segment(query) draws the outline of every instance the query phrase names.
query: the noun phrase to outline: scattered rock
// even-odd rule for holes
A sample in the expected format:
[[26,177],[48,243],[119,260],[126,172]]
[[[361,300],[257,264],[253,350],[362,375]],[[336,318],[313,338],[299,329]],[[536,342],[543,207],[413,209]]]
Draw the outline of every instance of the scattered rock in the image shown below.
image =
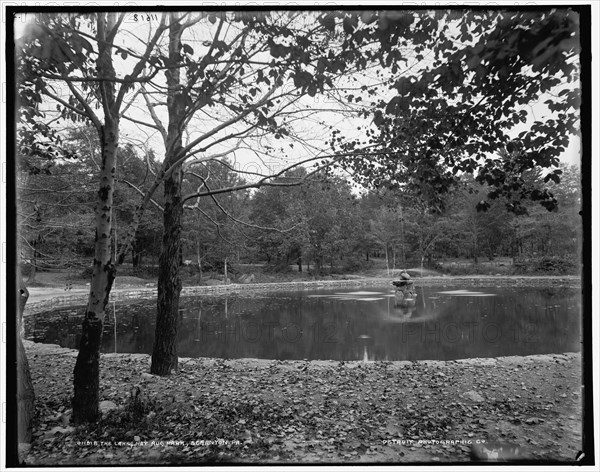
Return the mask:
[[106,401],[101,401],[99,405],[99,409],[102,414],[104,414],[108,413],[108,412],[118,408],[118,406],[113,402],[109,400],[104,400]]
[[43,437],[44,440],[51,439],[55,437],[56,435],[61,434],[69,434],[74,431],[75,427],[66,427],[56,426],[45,433]]
[[525,420],[525,423],[528,424],[537,424],[544,420],[542,420],[539,418],[532,417]]
[[468,391],[463,394],[463,397],[475,402],[483,402],[484,398],[477,392],[473,390],[469,391]]
[[248,284],[254,282],[255,278],[254,274],[243,274],[239,277],[238,282],[238,283],[243,284]]
[[65,427],[67,427],[70,423],[72,415],[72,410],[68,410],[60,416],[60,420],[62,425]]

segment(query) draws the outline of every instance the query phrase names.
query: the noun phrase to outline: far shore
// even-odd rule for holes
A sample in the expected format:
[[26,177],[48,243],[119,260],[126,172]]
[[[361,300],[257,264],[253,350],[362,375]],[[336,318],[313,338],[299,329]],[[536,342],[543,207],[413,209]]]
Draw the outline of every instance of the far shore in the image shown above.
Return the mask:
[[[302,290],[316,290],[326,288],[371,286],[392,287],[391,283],[395,278],[390,277],[384,278],[342,278],[326,280],[280,282],[276,283],[267,283],[233,284],[208,286],[203,285],[183,287],[181,296],[232,294],[254,291],[268,292],[273,291]],[[484,275],[450,276],[436,276],[417,277],[413,279],[416,285],[439,286],[467,285],[471,287],[512,286],[545,286],[577,288],[581,286],[581,277],[572,275],[552,276],[492,276]],[[66,291],[60,287],[30,287],[28,301],[25,309],[24,316],[30,315],[49,308],[57,308],[70,305],[83,304],[87,301],[89,287],[79,287]],[[111,301],[139,298],[149,298],[157,295],[156,282],[127,284],[120,285],[117,277],[116,286],[111,292]]]

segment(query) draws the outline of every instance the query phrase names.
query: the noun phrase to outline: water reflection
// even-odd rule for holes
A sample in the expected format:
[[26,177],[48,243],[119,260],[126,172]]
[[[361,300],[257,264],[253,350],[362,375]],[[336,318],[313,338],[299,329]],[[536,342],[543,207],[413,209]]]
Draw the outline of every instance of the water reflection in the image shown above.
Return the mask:
[[[348,291],[335,290],[312,292],[279,293],[245,296],[181,298],[178,354],[187,357],[256,358],[277,359],[389,360],[450,359],[580,351],[580,291],[573,289],[495,288],[464,291],[460,288],[419,287],[417,302],[414,306],[398,307],[394,304],[394,291],[383,288]],[[120,305],[108,313],[103,338],[103,352],[134,352],[151,353],[155,323],[155,302],[151,300]],[[25,323],[26,337],[38,342],[54,343],[73,348],[78,347],[83,306],[26,317]]]

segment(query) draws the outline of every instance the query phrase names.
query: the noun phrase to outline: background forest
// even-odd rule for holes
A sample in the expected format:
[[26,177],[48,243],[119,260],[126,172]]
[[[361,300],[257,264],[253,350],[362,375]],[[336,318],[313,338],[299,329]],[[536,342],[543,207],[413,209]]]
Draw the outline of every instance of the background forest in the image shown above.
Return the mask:
[[[425,268],[450,274],[483,273],[579,273],[581,236],[579,170],[575,165],[563,165],[560,183],[545,183],[541,172],[531,171],[524,176],[531,186],[549,185],[559,205],[551,212],[534,202],[527,202],[521,212],[510,211],[504,198],[495,199],[486,211],[477,211],[477,204],[491,189],[475,183],[468,174],[445,198],[442,206],[435,208],[413,193],[385,188],[366,190],[340,173],[322,172],[307,177],[307,169],[299,168],[285,173],[274,182],[302,181],[302,185],[281,187],[273,186],[204,197],[185,207],[180,264],[190,267],[184,273],[188,283],[202,283],[208,279],[223,279],[227,263],[229,280],[233,282],[244,272],[254,272],[257,278],[270,273],[282,278],[286,272],[303,272],[295,277],[360,272],[377,269]],[[95,170],[99,167],[100,150],[91,130],[84,127],[70,131],[64,145],[71,150],[73,158],[50,163],[23,156],[19,159],[20,223],[24,270],[31,285],[40,271],[50,272],[69,268],[74,278],[89,278],[91,271],[88,265],[93,249],[88,243],[93,237],[93,201],[98,183]],[[152,149],[144,152],[130,144],[119,150],[120,164],[115,195],[115,233],[119,244],[119,225],[126,226],[131,221],[135,202],[158,164]],[[157,194],[137,231],[132,250],[120,274],[156,278],[162,230],[160,214],[164,204]],[[228,160],[207,162],[203,176],[191,171],[186,177],[183,193],[192,193],[200,180],[216,188],[245,184]]]

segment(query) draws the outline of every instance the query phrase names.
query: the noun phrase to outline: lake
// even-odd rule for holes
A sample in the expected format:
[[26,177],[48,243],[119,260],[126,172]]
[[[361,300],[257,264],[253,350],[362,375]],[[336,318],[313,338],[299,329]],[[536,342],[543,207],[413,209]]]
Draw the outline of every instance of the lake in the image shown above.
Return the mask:
[[[468,358],[572,352],[579,352],[581,344],[581,291],[573,288],[511,288],[417,287],[417,302],[413,308],[395,307],[394,288],[380,287],[287,292],[231,294],[219,296],[182,297],[180,305],[179,352],[180,357],[197,357],[332,360],[448,360]],[[118,302],[114,313],[112,302],[105,322],[102,352],[151,353],[155,326],[155,300],[141,300],[133,302]],[[72,348],[78,348],[84,306],[42,312],[25,318],[25,337],[36,342],[50,343]]]

